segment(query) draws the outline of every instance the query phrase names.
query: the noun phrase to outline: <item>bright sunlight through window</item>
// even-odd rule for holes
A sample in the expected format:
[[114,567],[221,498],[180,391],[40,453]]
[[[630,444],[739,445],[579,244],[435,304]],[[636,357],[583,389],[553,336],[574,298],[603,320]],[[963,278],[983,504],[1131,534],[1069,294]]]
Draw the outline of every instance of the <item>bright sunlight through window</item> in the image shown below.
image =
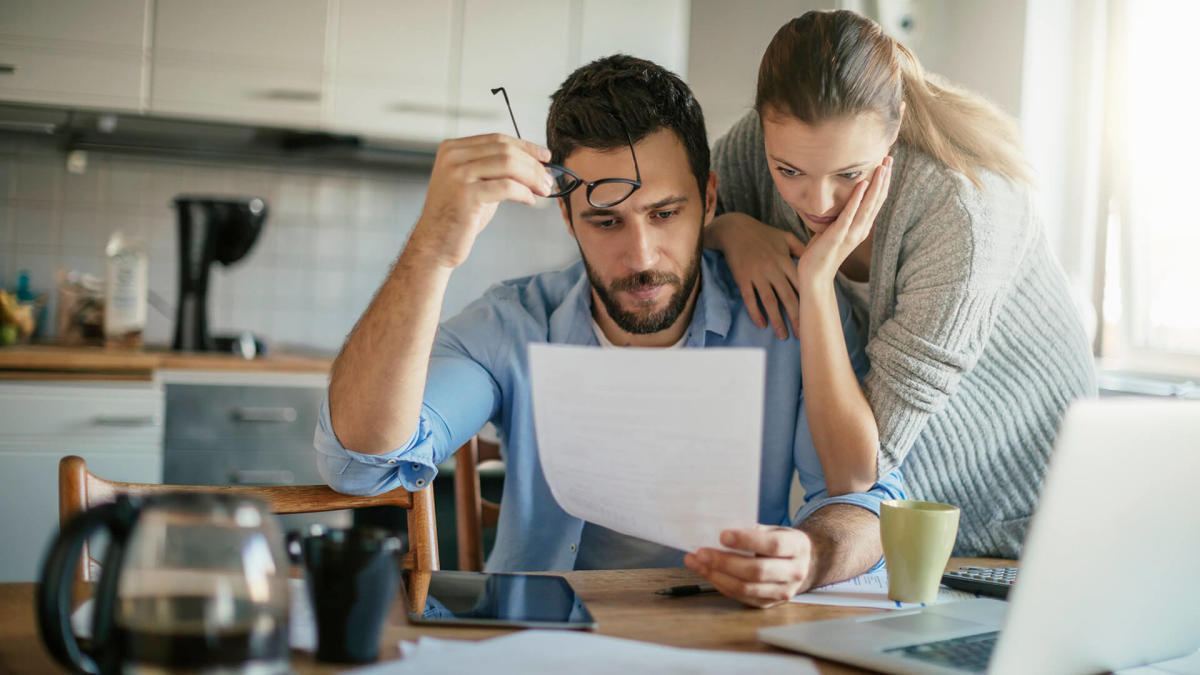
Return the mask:
[[1186,0],[1169,2],[1128,2],[1126,45],[1128,53],[1123,117],[1128,150],[1126,218],[1121,227],[1123,302],[1117,303],[1127,328],[1130,349],[1200,355],[1200,201],[1195,177],[1200,174],[1200,115],[1196,114],[1200,94],[1192,67],[1196,54],[1196,27],[1200,25],[1200,1]]

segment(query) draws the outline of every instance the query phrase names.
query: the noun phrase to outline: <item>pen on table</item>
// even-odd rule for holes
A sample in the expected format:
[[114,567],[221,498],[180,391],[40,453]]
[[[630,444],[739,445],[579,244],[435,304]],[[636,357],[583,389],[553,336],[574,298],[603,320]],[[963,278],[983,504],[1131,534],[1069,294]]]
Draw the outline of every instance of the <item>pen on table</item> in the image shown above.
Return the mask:
[[655,594],[673,597],[680,597],[708,593],[714,593],[718,591],[710,584],[692,584],[684,585],[674,586],[657,590]]

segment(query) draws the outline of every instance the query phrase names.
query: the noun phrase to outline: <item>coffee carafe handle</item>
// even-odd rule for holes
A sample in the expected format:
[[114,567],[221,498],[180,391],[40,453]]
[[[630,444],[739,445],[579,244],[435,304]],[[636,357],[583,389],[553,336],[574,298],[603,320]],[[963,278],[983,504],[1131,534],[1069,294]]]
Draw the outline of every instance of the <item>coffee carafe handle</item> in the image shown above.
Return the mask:
[[[94,675],[108,672],[117,664],[112,651],[120,647],[111,641],[113,611],[121,560],[125,544],[140,509],[140,502],[120,496],[115,503],[99,505],[80,513],[65,524],[51,545],[44,561],[38,586],[36,606],[39,629],[44,644],[55,659],[73,672]],[[72,630],[70,621],[75,573],[84,542],[103,528],[111,534],[108,550],[93,600],[93,655],[84,652]]]

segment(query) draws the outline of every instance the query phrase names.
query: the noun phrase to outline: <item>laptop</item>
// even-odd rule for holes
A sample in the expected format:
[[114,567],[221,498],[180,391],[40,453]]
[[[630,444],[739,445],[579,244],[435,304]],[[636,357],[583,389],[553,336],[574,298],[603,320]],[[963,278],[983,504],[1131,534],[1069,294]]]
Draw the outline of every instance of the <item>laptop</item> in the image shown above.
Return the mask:
[[[1105,672],[1184,657],[1200,647],[1200,402],[1135,399],[1094,399],[1074,403],[1064,418],[1037,509],[1024,544],[1018,580],[1007,600],[980,599],[935,605],[919,609],[759,629],[758,638],[765,643],[885,672],[908,674],[942,673],[1057,674]],[[1194,656],[1187,661],[1189,671],[1197,666]]]

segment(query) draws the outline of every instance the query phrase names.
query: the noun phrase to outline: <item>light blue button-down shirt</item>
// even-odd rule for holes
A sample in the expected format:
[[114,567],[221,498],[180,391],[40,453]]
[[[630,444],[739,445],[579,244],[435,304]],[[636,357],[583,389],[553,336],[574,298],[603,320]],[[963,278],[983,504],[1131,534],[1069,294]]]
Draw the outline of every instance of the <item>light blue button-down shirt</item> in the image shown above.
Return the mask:
[[[540,342],[599,346],[592,327],[590,285],[581,261],[565,269],[504,282],[488,290],[484,296],[441,325],[434,344],[418,430],[404,445],[384,455],[361,454],[344,448],[333,433],[326,395],[315,436],[321,473],[334,489],[348,494],[375,494],[401,486],[413,491],[430,485],[440,464],[490,420],[499,431],[506,472],[495,547],[485,566],[490,571],[574,570],[584,522],[564,512],[553,497],[540,467],[533,423],[527,345]],[[701,288],[685,342],[687,348],[756,347],[766,350],[767,360],[759,514],[759,522],[771,525],[796,525],[822,506],[837,503],[854,504],[878,514],[881,499],[904,498],[899,471],[891,473],[868,492],[829,497],[808,427],[802,397],[800,344],[797,339],[778,340],[770,328],[760,328],[751,321],[721,254],[705,251],[702,258]],[[852,362],[860,378],[869,366],[845,301],[838,298],[843,327]],[[788,497],[794,469],[805,492],[805,503],[796,514],[788,513]],[[717,489],[735,489],[739,486],[713,486]]]

